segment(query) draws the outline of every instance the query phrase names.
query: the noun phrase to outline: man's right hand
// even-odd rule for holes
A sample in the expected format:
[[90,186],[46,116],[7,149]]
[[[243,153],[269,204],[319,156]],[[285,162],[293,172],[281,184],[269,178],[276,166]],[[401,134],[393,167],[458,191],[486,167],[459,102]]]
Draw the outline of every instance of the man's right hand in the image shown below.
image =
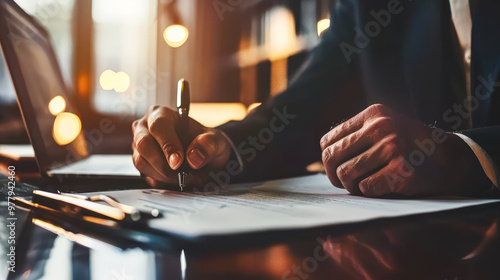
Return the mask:
[[205,127],[193,119],[189,119],[189,134],[193,139],[186,148],[181,142],[175,129],[178,117],[176,112],[166,107],[154,106],[149,108],[146,115],[132,124],[132,128],[134,136],[132,146],[134,163],[137,169],[146,176],[146,180],[153,188],[168,184],[178,184],[177,170],[187,158],[190,167],[194,170],[188,181],[191,185],[200,185],[206,182],[208,171],[221,168],[228,160],[231,150],[231,145],[223,134],[218,130]]

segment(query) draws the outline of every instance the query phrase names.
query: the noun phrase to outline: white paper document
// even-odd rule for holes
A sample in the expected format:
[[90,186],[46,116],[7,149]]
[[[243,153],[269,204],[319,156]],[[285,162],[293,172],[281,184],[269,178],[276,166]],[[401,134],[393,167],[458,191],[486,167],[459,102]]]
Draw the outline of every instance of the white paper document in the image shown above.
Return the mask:
[[190,238],[211,235],[233,234],[283,229],[297,229],[358,222],[381,218],[397,217],[409,215],[435,212],[497,202],[500,200],[456,198],[440,198],[419,200],[376,199],[349,195],[347,191],[333,187],[327,177],[321,174],[302,177],[249,184],[239,184],[231,185],[213,194],[198,194],[190,192],[180,192],[156,189],[144,190],[132,190],[104,192],[122,202],[144,210],[159,209],[164,217],[151,220],[149,224],[151,228]]

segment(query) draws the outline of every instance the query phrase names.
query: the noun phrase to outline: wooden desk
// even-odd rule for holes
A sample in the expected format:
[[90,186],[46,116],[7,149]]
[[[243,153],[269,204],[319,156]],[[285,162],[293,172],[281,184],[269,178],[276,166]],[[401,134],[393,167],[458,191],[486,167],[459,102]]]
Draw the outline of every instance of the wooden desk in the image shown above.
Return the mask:
[[[45,275],[46,279],[216,279],[389,279],[500,279],[500,236],[499,225],[500,211],[498,204],[444,213],[371,222],[347,226],[338,226],[307,230],[263,233],[227,238],[215,238],[190,242],[167,237],[148,244],[133,243],[126,240],[89,239],[92,233],[79,232],[67,233],[64,238],[31,223],[31,216],[19,213],[16,254],[16,273],[8,274],[8,279],[37,279]],[[7,245],[3,237],[8,236],[6,227],[0,228],[1,243],[5,249]],[[1,220],[5,225],[6,209],[4,201],[0,206]],[[7,255],[2,253],[0,260],[5,264]],[[7,274],[3,268],[0,276]],[[85,244],[90,247],[82,246],[75,241]]]

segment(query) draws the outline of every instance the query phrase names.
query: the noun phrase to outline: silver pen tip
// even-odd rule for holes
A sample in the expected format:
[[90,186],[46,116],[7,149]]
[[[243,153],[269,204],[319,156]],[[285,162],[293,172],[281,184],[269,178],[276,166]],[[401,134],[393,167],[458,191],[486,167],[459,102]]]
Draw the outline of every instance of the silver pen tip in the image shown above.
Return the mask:
[[187,177],[187,173],[185,172],[180,172],[178,175],[179,182],[179,186],[181,190],[182,192],[183,190],[186,186]]

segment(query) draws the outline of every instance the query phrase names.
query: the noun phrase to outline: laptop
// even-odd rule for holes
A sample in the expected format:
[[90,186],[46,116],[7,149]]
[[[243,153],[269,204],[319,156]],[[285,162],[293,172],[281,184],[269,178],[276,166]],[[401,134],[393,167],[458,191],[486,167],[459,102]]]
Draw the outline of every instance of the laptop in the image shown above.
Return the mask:
[[140,178],[140,173],[134,166],[131,155],[90,155],[91,144],[82,127],[79,113],[71,100],[70,91],[65,84],[47,31],[12,0],[0,0],[0,43],[16,94],[18,103],[35,155],[39,170],[44,177],[56,177],[60,179],[68,177],[127,178]]

